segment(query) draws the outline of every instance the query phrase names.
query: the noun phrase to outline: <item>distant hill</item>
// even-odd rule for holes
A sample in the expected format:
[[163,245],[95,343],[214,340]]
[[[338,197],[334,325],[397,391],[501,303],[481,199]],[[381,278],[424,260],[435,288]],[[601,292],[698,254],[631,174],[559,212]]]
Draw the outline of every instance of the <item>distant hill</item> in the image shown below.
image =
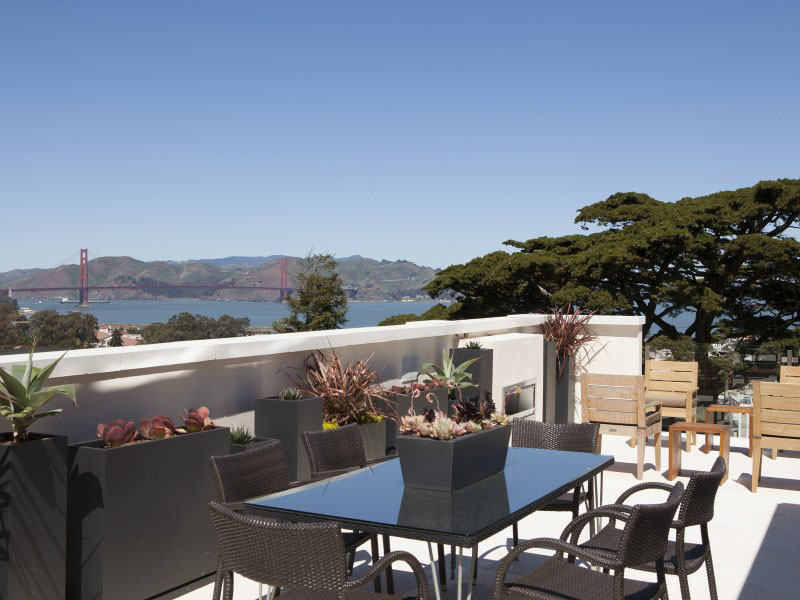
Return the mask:
[[[89,286],[139,285],[196,285],[225,283],[233,285],[278,287],[280,283],[280,258],[288,258],[288,287],[296,287],[302,259],[277,255],[270,257],[236,257],[178,262],[172,261],[142,261],[129,257],[101,257],[89,261]],[[405,261],[380,261],[359,256],[352,256],[339,259],[339,272],[353,300],[399,300],[406,296],[425,295],[422,287],[432,279],[437,270]],[[275,301],[279,299],[279,292],[270,290],[218,290],[190,288],[179,290],[101,290],[92,292],[92,299],[150,299],[193,298],[214,300]],[[34,288],[63,286],[78,287],[79,269],[77,265],[63,265],[52,270],[36,269],[19,269],[0,274],[0,286]],[[65,290],[39,293],[17,293],[19,297],[55,297],[76,294]]]

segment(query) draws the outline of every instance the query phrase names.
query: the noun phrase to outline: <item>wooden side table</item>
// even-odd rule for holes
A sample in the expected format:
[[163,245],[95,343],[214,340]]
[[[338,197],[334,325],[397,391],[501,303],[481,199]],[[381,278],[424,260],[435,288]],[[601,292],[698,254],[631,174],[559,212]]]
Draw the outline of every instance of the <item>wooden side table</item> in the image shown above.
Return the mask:
[[668,479],[673,480],[680,474],[681,466],[681,433],[704,433],[706,437],[706,448],[708,448],[714,435],[720,435],[720,454],[726,461],[726,470],[720,485],[727,480],[728,472],[730,441],[730,428],[726,425],[718,424],[677,422],[669,426],[669,462]]
[[[716,404],[712,404],[706,407],[705,419],[706,423],[710,423],[709,418],[709,413],[728,413],[745,414],[749,415],[749,456],[752,457],[753,444],[752,443],[753,417],[753,409],[752,405],[738,405]],[[705,454],[710,451],[709,439],[707,435],[707,443],[704,449]]]

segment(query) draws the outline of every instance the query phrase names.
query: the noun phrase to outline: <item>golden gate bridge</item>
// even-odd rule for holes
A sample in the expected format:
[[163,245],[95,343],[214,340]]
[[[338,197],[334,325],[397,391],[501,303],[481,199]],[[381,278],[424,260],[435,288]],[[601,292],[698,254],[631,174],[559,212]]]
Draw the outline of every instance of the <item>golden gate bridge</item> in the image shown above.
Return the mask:
[[280,279],[278,286],[265,286],[257,285],[241,286],[234,283],[200,284],[183,284],[175,285],[159,283],[131,284],[121,284],[105,286],[95,286],[89,285],[89,249],[80,249],[79,270],[79,286],[16,287],[8,287],[8,295],[13,297],[13,293],[20,292],[78,291],[78,304],[82,306],[89,306],[89,290],[169,290],[198,289],[221,290],[226,289],[271,290],[280,292],[280,300],[282,301],[295,289],[288,287],[288,258],[279,258]]

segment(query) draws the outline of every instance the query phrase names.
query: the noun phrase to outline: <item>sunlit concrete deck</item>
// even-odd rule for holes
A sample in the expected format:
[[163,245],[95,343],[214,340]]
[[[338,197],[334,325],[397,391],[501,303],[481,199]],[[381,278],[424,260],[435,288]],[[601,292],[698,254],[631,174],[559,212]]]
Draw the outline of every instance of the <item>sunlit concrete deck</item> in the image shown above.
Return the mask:
[[[732,440],[729,479],[721,488],[717,497],[715,518],[709,526],[719,599],[790,599],[800,597],[796,580],[800,543],[800,452],[784,452],[774,461],[765,456],[758,494],[750,491],[751,460],[747,455],[747,440]],[[613,502],[620,493],[635,484],[635,452],[623,438],[605,436],[602,453],[615,455],[616,463],[605,475],[604,502]],[[492,537],[480,545],[479,574],[473,597],[477,600],[490,598],[498,562],[506,553],[511,543],[510,529]],[[527,517],[520,525],[520,538],[557,537],[568,520],[566,514],[542,512]],[[692,470],[709,469],[718,454],[716,446],[708,456],[695,447],[689,455],[684,452],[682,481],[686,482]],[[406,550],[418,557],[430,575],[425,543],[392,538],[393,549]],[[662,472],[655,471],[652,461],[653,448],[647,447],[645,481],[666,481],[668,454],[665,445],[662,450]],[[413,577],[399,564],[395,571],[396,593],[407,596],[414,593]],[[709,598],[705,569],[689,577],[692,599]],[[251,600],[257,596],[257,585],[237,576],[234,599]],[[512,567],[512,573],[532,568],[545,556],[528,553]],[[184,600],[210,599],[213,587],[209,585],[183,596]],[[676,577],[668,577],[670,598],[681,598]],[[362,572],[367,566],[367,546],[359,552],[356,572]],[[663,492],[641,492],[642,502],[664,498]],[[455,599],[455,585],[450,585],[444,597]],[[651,579],[648,573],[630,572],[635,577]],[[687,541],[695,541],[694,537],[687,535]]]

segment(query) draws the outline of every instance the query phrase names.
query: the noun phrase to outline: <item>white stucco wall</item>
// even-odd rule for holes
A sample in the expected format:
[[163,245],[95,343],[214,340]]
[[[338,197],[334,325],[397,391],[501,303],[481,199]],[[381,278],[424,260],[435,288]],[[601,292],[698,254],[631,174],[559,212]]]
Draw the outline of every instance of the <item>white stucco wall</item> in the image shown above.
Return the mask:
[[[314,349],[336,351],[344,361],[372,357],[372,364],[383,380],[400,377],[404,373],[418,369],[423,362],[440,362],[442,349],[456,347],[460,338],[513,333],[536,333],[544,315],[516,315],[488,319],[413,322],[405,325],[172,343],[123,348],[104,348],[70,351],[55,371],[52,383],[72,383],[77,387],[78,407],[71,407],[60,399],[57,405],[66,408],[60,416],[39,420],[33,431],[66,434],[74,442],[94,439],[97,424],[116,417],[136,421],[158,414],[165,414],[177,420],[179,409],[207,405],[217,423],[253,426],[253,400],[257,397],[275,394],[290,382],[291,373],[298,373],[305,357]],[[590,324],[601,336],[590,369],[596,372],[639,373],[641,368],[641,318],[595,316]],[[0,368],[26,361],[26,355],[0,356]],[[37,353],[34,364],[41,366],[57,358],[58,353]]]

